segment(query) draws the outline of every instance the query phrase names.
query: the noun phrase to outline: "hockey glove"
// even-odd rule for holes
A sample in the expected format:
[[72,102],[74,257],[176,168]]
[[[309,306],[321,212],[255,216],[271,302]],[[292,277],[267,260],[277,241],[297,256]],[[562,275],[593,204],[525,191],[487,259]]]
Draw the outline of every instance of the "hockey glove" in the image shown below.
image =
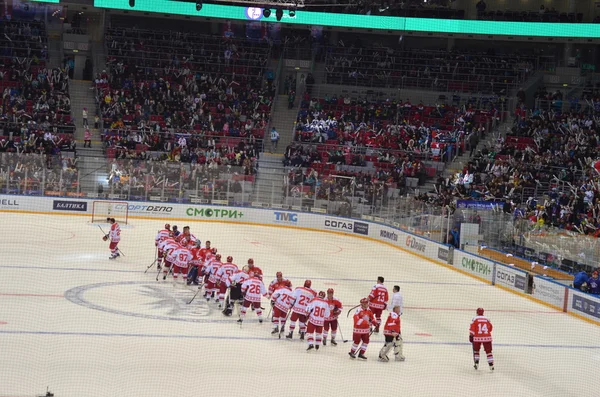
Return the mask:
[[275,305],[275,301],[273,300],[270,301],[272,307],[276,306]]
[[108,239],[108,235],[106,235],[103,237],[103,241],[107,241]]
[[474,336],[473,335],[469,335],[469,342],[472,343],[473,343],[474,340]]

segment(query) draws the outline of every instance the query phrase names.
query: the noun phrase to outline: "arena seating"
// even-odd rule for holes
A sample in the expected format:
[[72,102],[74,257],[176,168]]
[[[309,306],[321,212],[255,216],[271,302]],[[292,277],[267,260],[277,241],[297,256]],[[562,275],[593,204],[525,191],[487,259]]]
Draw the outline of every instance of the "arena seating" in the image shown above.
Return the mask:
[[0,101],[0,152],[31,152],[55,154],[62,150],[74,150],[74,125],[71,120],[68,86],[68,69],[47,68],[47,35],[44,23],[36,21],[22,21],[14,19],[0,21],[0,90],[2,94]]
[[109,72],[104,71],[96,77],[96,87],[105,128],[110,129],[109,134],[115,134],[115,130],[142,130],[147,127],[155,131],[198,133],[222,136],[263,138],[266,126],[269,121],[273,94],[271,84],[262,85],[269,54],[269,45],[247,40],[173,32],[134,30],[119,28],[112,28],[107,31],[108,57]]
[[310,4],[311,9],[317,11],[350,14],[380,15],[410,17],[429,18],[460,19],[464,19],[466,10],[450,8],[450,2],[445,0],[431,0],[427,2],[420,0],[405,0],[401,2],[383,2],[371,0],[363,1],[351,1],[347,3],[333,5],[329,2],[322,0],[307,0],[304,4]]
[[506,92],[526,79],[536,68],[536,62],[533,57],[516,54],[491,55],[484,53],[465,51],[455,52],[414,49],[395,50],[388,47],[375,47],[358,43],[329,48],[325,57],[327,82],[331,84],[356,85],[358,86],[433,89],[441,91],[495,93]]

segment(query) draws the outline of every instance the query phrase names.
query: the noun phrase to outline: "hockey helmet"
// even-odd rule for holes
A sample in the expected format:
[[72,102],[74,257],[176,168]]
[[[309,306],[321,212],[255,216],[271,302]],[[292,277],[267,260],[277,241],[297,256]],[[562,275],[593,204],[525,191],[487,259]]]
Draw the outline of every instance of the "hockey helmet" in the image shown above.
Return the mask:
[[369,302],[367,298],[363,298],[360,300],[360,304],[363,305],[368,305]]
[[215,259],[220,261],[221,259],[221,254],[216,254]]
[[249,258],[247,263],[250,265],[254,265],[254,260],[251,258]]
[[195,242],[195,246],[199,248],[202,246],[200,245],[202,245],[200,240],[196,240]]
[[248,273],[249,269],[250,271],[249,265],[248,267],[247,265],[243,267],[242,270],[243,272]]
[[304,285],[305,288],[310,288],[312,283],[311,280],[305,280]]
[[249,273],[248,273],[250,277],[254,277],[254,272],[253,271],[249,271]]
[[478,308],[476,311],[477,315],[483,315],[484,313],[484,309],[482,308]]
[[211,250],[212,254],[216,254],[217,252],[217,248],[212,248]]
[[276,277],[278,278],[282,278],[283,276],[281,271],[279,271],[276,273]]
[[233,258],[232,256],[228,256],[227,258],[227,262],[230,263],[232,263],[233,259]]
[[331,294],[332,296],[334,293],[334,289],[332,288],[330,288],[327,290],[327,294]]
[[164,227],[166,230],[170,230],[170,226],[171,228],[170,223],[169,225],[168,223],[164,225]]
[[177,231],[178,229],[177,225],[174,225],[172,229],[174,230],[172,231]]
[[321,298],[324,298],[326,295],[324,291],[319,291],[318,295],[320,299]]

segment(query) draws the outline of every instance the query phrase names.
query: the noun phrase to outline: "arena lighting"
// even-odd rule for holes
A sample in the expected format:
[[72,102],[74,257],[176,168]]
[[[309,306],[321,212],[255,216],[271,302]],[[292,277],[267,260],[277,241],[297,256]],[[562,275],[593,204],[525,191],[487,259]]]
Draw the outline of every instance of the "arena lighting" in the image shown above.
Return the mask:
[[296,14],[296,12],[293,8],[292,10],[289,10],[289,16],[292,18],[294,18]]
[[265,18],[269,18],[271,14],[271,10],[267,8],[263,9],[263,15]]
[[196,11],[201,11],[203,5],[201,1],[197,1],[196,4]]
[[277,21],[281,21],[281,20],[283,16],[283,10],[279,8],[276,11],[276,17]]
[[135,0],[129,0],[129,5],[131,8],[135,7]]
[[[407,32],[422,32],[479,35],[519,36],[530,37],[550,37],[556,40],[562,38],[573,38],[600,39],[600,24],[582,23],[509,22],[500,21],[436,19],[434,24],[427,18],[339,14],[332,18],[331,13],[306,11],[297,10],[294,18],[283,18],[281,23],[326,26],[359,29],[392,30]],[[142,12],[153,12],[163,14],[197,16],[194,4],[186,2],[167,0],[136,0],[135,10]],[[203,4],[202,17],[236,20],[258,19],[264,22],[276,22],[274,18],[261,17],[256,19],[248,13],[254,7],[248,7],[217,4]],[[129,10],[128,0],[94,0],[94,6],[98,8]],[[287,6],[279,5],[283,9],[290,9],[296,6],[292,4]],[[269,6],[264,3],[254,3]]]

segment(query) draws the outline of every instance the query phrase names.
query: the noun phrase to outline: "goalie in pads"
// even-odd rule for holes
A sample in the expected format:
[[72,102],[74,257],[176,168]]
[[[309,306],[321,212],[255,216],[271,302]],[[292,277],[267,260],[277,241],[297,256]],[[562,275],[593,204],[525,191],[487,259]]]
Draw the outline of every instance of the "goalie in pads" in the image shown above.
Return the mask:
[[400,306],[394,306],[392,311],[389,316],[384,327],[384,331],[385,343],[379,353],[379,361],[386,362],[390,361],[387,355],[392,348],[394,348],[395,361],[403,361],[406,359],[403,355],[403,340],[401,335],[400,314],[401,309]]

